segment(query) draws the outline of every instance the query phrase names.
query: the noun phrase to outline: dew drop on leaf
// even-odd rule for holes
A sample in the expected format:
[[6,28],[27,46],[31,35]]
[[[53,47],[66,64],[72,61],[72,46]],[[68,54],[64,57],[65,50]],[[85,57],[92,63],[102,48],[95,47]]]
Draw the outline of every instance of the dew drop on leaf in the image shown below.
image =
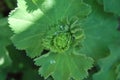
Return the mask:
[[50,60],[50,64],[55,64],[57,62],[54,60]]

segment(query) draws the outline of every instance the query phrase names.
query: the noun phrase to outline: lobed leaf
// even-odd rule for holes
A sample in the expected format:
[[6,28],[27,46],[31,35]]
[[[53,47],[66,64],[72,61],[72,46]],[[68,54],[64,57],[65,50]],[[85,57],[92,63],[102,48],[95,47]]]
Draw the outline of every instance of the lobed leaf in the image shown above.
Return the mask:
[[[79,43],[83,37],[83,30],[81,30],[81,27],[79,27],[80,22],[78,21],[77,20],[78,24],[76,23],[76,19],[72,21],[70,20],[70,23],[67,24],[67,21],[63,20],[66,19],[72,19],[70,18],[76,17],[80,20],[81,20],[87,16],[91,11],[91,7],[87,4],[85,3],[81,0],[45,0],[41,2],[40,0],[30,0],[32,1],[24,0],[18,0],[18,6],[15,10],[10,13],[9,18],[9,23],[11,28],[14,32],[15,33],[12,37],[12,41],[17,48],[21,50],[26,50],[28,56],[30,56],[32,58],[40,56],[43,50],[47,48],[51,48],[51,44],[55,46],[55,48],[61,48],[60,53],[59,55],[58,53],[58,49],[55,53],[52,47],[52,49],[47,49],[50,51],[49,54],[46,54],[36,59],[35,58],[36,64],[37,65],[42,66],[41,71],[40,69],[40,74],[46,78],[51,75],[52,75],[55,80],[67,80],[71,78],[78,80],[79,79],[83,79],[87,77],[88,75],[88,69],[90,69],[91,68],[93,63],[93,59],[84,55],[80,55],[80,53],[72,53],[73,47],[75,47],[77,43],[78,46],[79,44]],[[65,28],[61,31],[62,30],[57,30],[62,26]],[[72,47],[66,50],[66,45]],[[69,27],[71,30],[68,32],[67,30],[69,29],[65,26],[69,26]],[[46,37],[50,37],[51,38],[51,34],[52,35],[52,39],[46,39]],[[65,50],[63,49],[64,47],[66,51],[65,52],[61,52],[61,50]],[[73,36],[71,37],[69,37],[71,32]],[[71,43],[69,42],[73,43],[76,42],[76,44],[69,44]],[[62,21],[62,25],[58,23]],[[60,31],[56,35],[55,32]],[[73,42],[71,41],[72,39],[74,37]],[[69,33],[69,35],[67,34],[66,33],[66,32]],[[73,28],[75,28],[75,29],[71,29]],[[45,42],[45,44],[42,43]],[[79,30],[74,30],[77,29]],[[55,34],[54,36],[53,33]],[[48,43],[51,42],[53,43]],[[52,62],[51,60],[52,58]]]
[[107,57],[99,60],[98,63],[101,69],[100,70],[100,71],[93,76],[93,80],[99,80],[97,79],[106,80],[118,80],[119,78],[119,67],[118,67],[120,63],[119,56],[120,58],[120,46],[118,44],[120,44],[120,41],[118,41],[116,45],[116,43],[115,43],[111,45],[110,46],[109,50],[110,48],[110,55]]
[[106,12],[110,12],[115,14],[119,16],[120,16],[120,9],[119,8],[120,4],[120,0],[108,0],[110,1],[106,0],[103,0],[104,8],[104,9]]
[[96,60],[97,60],[104,57],[108,55],[109,49],[108,50],[108,45],[114,43],[116,39],[118,39],[120,32],[117,31],[118,23],[118,21],[116,17],[110,14],[104,12],[103,8],[99,5],[98,4],[95,0],[88,1],[86,0],[86,2],[91,5],[92,5],[92,10],[93,10],[91,14],[82,22],[81,26],[84,26],[81,28],[83,28],[85,35],[85,39],[82,44],[83,46],[83,50],[82,50],[83,52],[81,53],[86,53],[88,55],[92,57]]
[[41,68],[39,70],[39,74],[40,74],[46,78],[48,78],[51,74],[55,80],[70,80],[72,78],[76,80],[81,80],[87,77],[88,75],[88,69],[90,69],[91,68],[93,63],[93,59],[84,55],[76,55],[67,53],[63,54],[59,54],[53,53],[51,51],[51,53],[44,55],[35,59],[35,64],[39,66],[41,66]]
[[[9,18],[9,23],[11,28],[14,32],[15,34],[12,38],[12,40],[14,44],[18,49],[25,50],[27,51],[27,55],[31,57],[39,56],[43,50],[42,42],[42,38],[44,38],[46,33],[50,26],[55,24],[60,20],[65,17],[69,17],[78,16],[76,15],[83,17],[83,16],[87,16],[90,12],[91,10],[90,6],[89,6],[81,1],[82,0],[69,0],[71,1],[66,0],[62,1],[63,0],[50,0],[51,2],[50,6],[52,7],[49,9],[47,8],[49,8],[47,3],[49,3],[49,0],[45,0],[45,2],[43,2],[43,5],[40,1],[36,0],[38,1],[36,5],[37,5],[36,8],[38,9],[34,9],[31,11],[30,12],[29,7],[35,7],[35,5],[29,5],[33,2],[31,2],[27,0],[18,0],[18,6],[15,10],[10,13]],[[40,3],[42,4],[37,4]],[[78,14],[75,14],[76,13]]]

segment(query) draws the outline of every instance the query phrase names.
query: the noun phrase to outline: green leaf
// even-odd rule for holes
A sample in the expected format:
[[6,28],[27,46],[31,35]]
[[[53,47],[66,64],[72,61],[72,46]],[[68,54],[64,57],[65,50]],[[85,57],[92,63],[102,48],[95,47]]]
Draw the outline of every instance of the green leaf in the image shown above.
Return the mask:
[[94,74],[93,79],[96,80],[100,79],[101,80],[119,80],[120,79],[119,76],[119,67],[118,67],[120,63],[120,59],[119,61],[120,55],[120,48],[119,43],[120,45],[120,38],[119,41],[118,41],[113,44],[109,46],[110,51],[110,55],[108,57],[101,59],[98,61],[98,65],[99,65],[101,69],[100,70],[98,73]]
[[0,24],[1,22],[0,27],[0,31],[1,29],[0,34],[0,68],[4,68],[6,66],[10,65],[11,61],[10,56],[9,58],[9,54],[6,48],[10,43],[11,43],[10,38],[12,34],[12,33],[9,28],[7,22],[7,18],[2,18],[4,19],[0,19]]
[[102,5],[103,5],[103,0],[97,0],[98,3]]
[[45,80],[39,76],[41,75],[38,75],[38,71],[33,69],[26,69],[28,70],[24,70],[23,73],[22,80]]
[[5,80],[6,78],[6,74],[7,74],[4,70],[0,70],[0,80]]
[[115,72],[116,72],[117,76],[117,78],[115,79],[119,80],[120,78],[120,64],[118,64]]
[[83,29],[85,34],[85,39],[82,44],[83,46],[83,50],[82,50],[83,52],[81,53],[85,53],[90,56],[97,60],[104,57],[108,55],[109,49],[108,50],[108,45],[114,42],[115,42],[115,41],[118,37],[120,33],[120,32],[117,31],[118,23],[118,22],[117,18],[110,14],[104,12],[103,8],[99,5],[98,4],[96,1],[97,0],[92,0],[90,1],[86,0],[86,2],[90,4],[91,6],[92,4],[92,10],[93,10],[91,14],[82,22]]
[[44,55],[36,59],[35,60],[35,64],[42,67],[39,70],[39,74],[40,74],[46,78],[48,78],[51,74],[55,80],[68,80],[72,78],[76,80],[81,80],[87,77],[88,75],[88,69],[90,69],[92,67],[93,61],[91,58],[84,55],[76,55],[67,53],[63,54],[50,53],[45,55]]
[[103,0],[104,8],[104,9],[106,12],[110,12],[115,14],[119,16],[120,16],[120,8],[119,10],[120,4],[120,0],[108,0],[110,1],[106,0]]
[[[42,4],[40,0],[32,0],[32,2],[31,2],[27,0],[18,0],[18,7],[10,13],[9,18],[9,23],[11,28],[14,32],[15,34],[12,38],[12,40],[14,44],[18,49],[25,50],[27,51],[27,55],[31,57],[39,56],[43,50],[42,41],[43,38],[47,36],[44,35],[49,31],[49,27],[52,27],[54,30],[54,27],[50,25],[54,25],[56,24],[62,19],[67,18],[65,17],[71,18],[75,16],[79,16],[77,17],[82,18],[88,15],[91,11],[91,10],[90,6],[82,2],[82,0],[48,0],[44,0]],[[35,4],[31,5],[31,4],[36,1],[37,1],[36,5]],[[29,7],[34,8],[32,9],[34,10],[29,9]],[[37,8],[35,9],[34,9],[35,7]]]

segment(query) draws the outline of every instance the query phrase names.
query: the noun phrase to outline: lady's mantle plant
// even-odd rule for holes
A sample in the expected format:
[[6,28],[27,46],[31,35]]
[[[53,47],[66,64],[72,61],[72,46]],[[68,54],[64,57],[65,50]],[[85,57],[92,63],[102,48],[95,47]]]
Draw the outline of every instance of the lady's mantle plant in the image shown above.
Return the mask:
[[[39,70],[39,72],[45,79],[49,77],[50,75],[56,80],[69,80],[73,79],[77,80],[81,80],[87,77],[88,75],[88,70],[92,67],[94,62],[93,59],[101,65],[102,63],[99,62],[103,61],[98,59],[102,58],[108,55],[107,53],[110,53],[112,55],[113,48],[111,48],[112,44],[119,38],[118,33],[116,30],[117,24],[118,26],[117,20],[113,15],[104,12],[100,5],[95,5],[98,4],[95,0],[88,1],[78,0],[18,0],[18,7],[10,13],[9,18],[9,23],[11,28],[14,32],[14,35],[12,37],[12,41],[17,48],[21,50],[26,50],[27,55],[32,58],[35,58],[35,64],[39,66],[41,66]],[[102,71],[99,71],[101,72],[93,76],[93,79],[98,80],[98,78],[101,78]],[[103,71],[109,75],[109,72],[108,72],[111,68],[105,69],[103,65],[101,68],[106,70]],[[118,75],[118,79],[119,77],[119,71],[118,73],[119,65],[118,67],[117,65],[115,73]],[[41,53],[45,51],[43,50],[47,50],[46,54],[42,55]],[[114,61],[118,60],[118,57],[116,57]],[[103,4],[103,1],[99,3]],[[107,63],[106,64],[110,66],[112,66]],[[118,55],[119,55],[117,51],[116,53]],[[109,79],[105,78],[106,80]]]
[[[51,75],[52,75],[55,80],[67,80],[72,78],[77,80],[78,79],[82,79],[88,76],[88,72],[86,71],[92,67],[93,63],[93,59],[75,51],[75,49],[79,47],[79,46],[82,47],[81,43],[85,36],[84,34],[84,30],[82,28],[79,22],[91,12],[91,8],[85,3],[81,0],[63,0],[65,1],[59,0],[46,0],[42,2],[38,0],[36,1],[34,0],[30,2],[26,0],[18,0],[18,6],[15,10],[11,12],[9,19],[10,26],[14,32],[15,34],[12,38],[13,42],[18,49],[26,50],[27,51],[27,55],[33,58],[36,57],[39,57],[35,59],[35,64],[39,66],[42,66],[39,71],[40,74],[46,78]],[[50,50],[47,54],[40,56],[43,50]],[[35,7],[35,9],[33,8],[31,7]]]

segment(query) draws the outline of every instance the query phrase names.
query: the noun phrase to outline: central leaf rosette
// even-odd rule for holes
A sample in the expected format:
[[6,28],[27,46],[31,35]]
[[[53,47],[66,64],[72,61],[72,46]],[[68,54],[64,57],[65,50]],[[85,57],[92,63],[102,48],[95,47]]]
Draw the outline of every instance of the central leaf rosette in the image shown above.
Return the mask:
[[71,48],[76,47],[78,44],[79,46],[82,39],[83,41],[84,37],[84,31],[81,29],[78,18],[73,18],[69,20],[68,19],[60,21],[57,25],[50,26],[48,31],[46,35],[47,37],[46,36],[43,40],[43,45],[45,48],[46,49],[52,51],[52,52],[63,53]]
[[63,52],[69,48],[71,41],[71,35],[68,33],[60,33],[54,37],[53,40],[53,44],[55,48],[58,52]]

